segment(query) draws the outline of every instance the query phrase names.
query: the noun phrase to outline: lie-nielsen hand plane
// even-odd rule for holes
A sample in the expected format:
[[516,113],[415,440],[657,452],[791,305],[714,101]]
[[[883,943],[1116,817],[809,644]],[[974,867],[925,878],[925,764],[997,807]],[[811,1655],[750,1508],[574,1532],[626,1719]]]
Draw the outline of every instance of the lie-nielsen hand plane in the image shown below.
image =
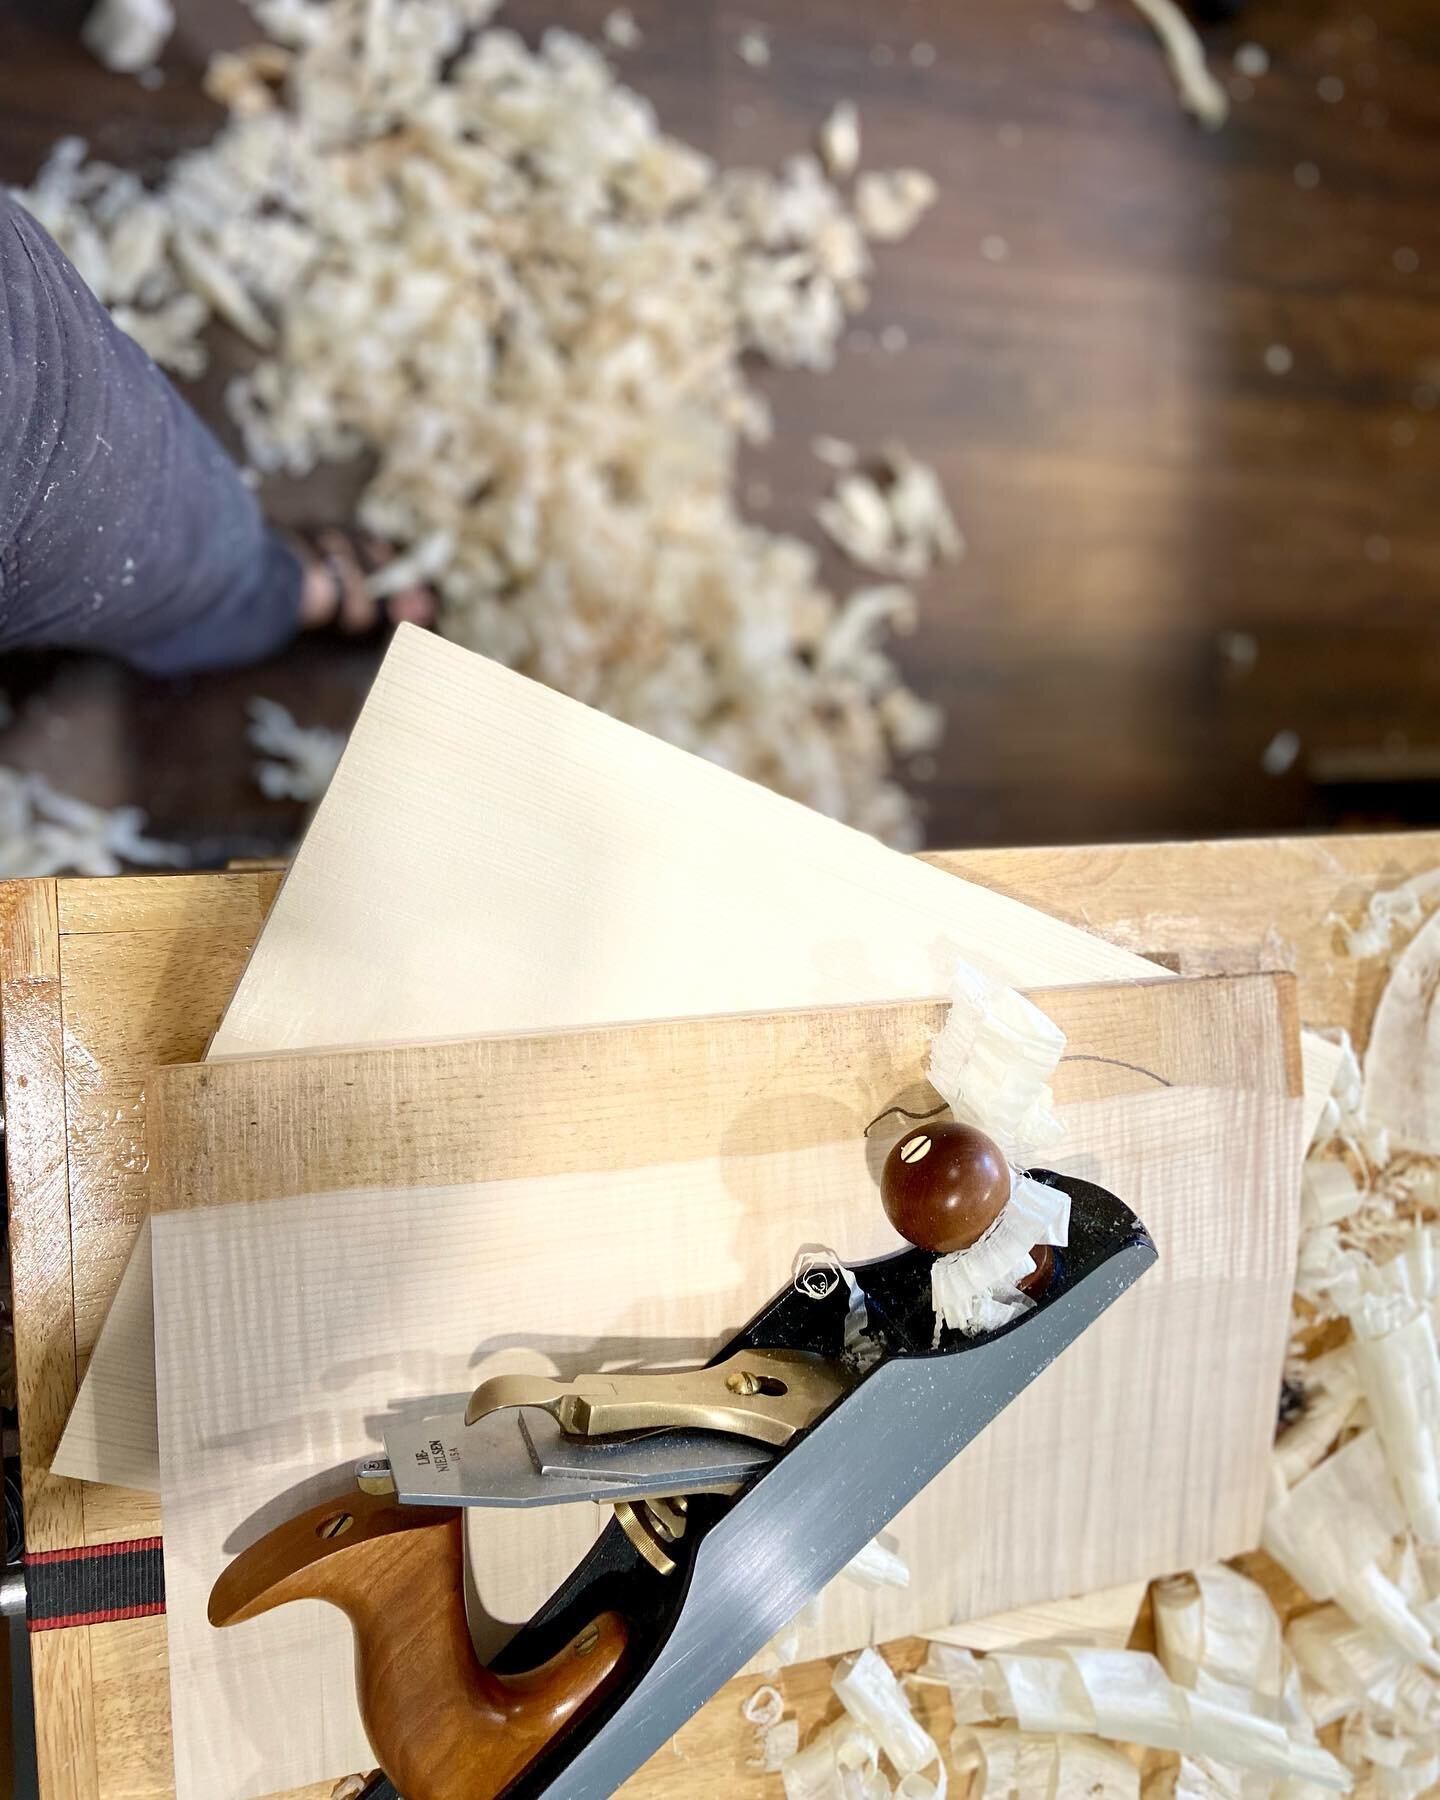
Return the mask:
[[[700,1371],[582,1376],[571,1383],[513,1375],[484,1382],[461,1419],[433,1420],[386,1436],[387,1457],[359,1465],[357,1490],[276,1528],[228,1566],[210,1597],[212,1623],[235,1624],[293,1599],[322,1598],[347,1612],[355,1630],[360,1708],[379,1769],[366,1800],[595,1800],[612,1793],[1156,1259],[1139,1221],[1112,1195],[1082,1180],[1035,1172],[1072,1198],[1068,1245],[1038,1266],[1034,1310],[994,1331],[969,1337],[936,1328],[929,1277],[936,1250],[913,1247],[849,1271],[864,1297],[863,1336],[857,1345],[851,1282],[787,1286]],[[474,1652],[464,1606],[462,1507],[551,1505],[583,1499],[613,1504],[614,1516],[580,1566],[487,1668]]]

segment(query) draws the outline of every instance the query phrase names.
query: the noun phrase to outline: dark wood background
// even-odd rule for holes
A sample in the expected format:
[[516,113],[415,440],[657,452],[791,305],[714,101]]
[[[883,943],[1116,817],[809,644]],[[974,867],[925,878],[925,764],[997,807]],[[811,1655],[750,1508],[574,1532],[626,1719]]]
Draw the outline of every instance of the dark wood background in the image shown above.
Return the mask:
[[[646,42],[620,64],[670,126],[729,161],[769,161],[802,146],[835,98],[860,102],[869,164],[918,163],[938,176],[943,199],[911,241],[884,254],[866,334],[898,323],[910,340],[902,355],[854,344],[832,377],[767,376],[782,424],[779,443],[746,473],[774,496],[758,516],[802,532],[825,475],[807,448],[818,429],[873,443],[892,434],[940,466],[970,544],[967,558],[928,585],[922,628],[902,651],[916,685],[950,712],[949,739],[921,793],[934,845],[974,845],[1222,833],[1440,818],[1440,9],[1428,0],[1254,0],[1207,35],[1217,73],[1234,85],[1233,49],[1252,40],[1270,52],[1270,72],[1238,90],[1230,125],[1208,136],[1181,113],[1153,38],[1125,0],[893,0],[881,7],[854,0],[633,0]],[[306,722],[346,723],[360,701],[376,651],[312,641],[258,671],[164,686],[85,659],[34,659],[0,672],[18,710],[0,755],[94,799],[140,801],[163,830],[209,857],[269,850],[293,836],[299,812],[257,796],[242,739],[245,697],[273,694]],[[148,171],[215,128],[197,79],[208,51],[250,35],[237,0],[178,0],[182,21],[156,92],[98,68],[55,28],[64,5],[0,0],[0,179],[26,181],[58,134],[81,131],[101,155]],[[342,472],[270,496],[277,516],[311,521],[342,511],[355,476]],[[597,26],[607,5],[558,0],[513,8],[510,19]],[[774,46],[769,70],[747,68],[734,39],[758,22]],[[1265,745],[1290,730],[1301,743],[1292,769],[1265,774]],[[1253,667],[1225,652],[1230,632],[1254,639]],[[1288,374],[1267,372],[1265,351],[1278,343],[1294,356]],[[201,410],[218,421],[219,375],[199,389]],[[1010,247],[1003,262],[980,253],[990,234]]]

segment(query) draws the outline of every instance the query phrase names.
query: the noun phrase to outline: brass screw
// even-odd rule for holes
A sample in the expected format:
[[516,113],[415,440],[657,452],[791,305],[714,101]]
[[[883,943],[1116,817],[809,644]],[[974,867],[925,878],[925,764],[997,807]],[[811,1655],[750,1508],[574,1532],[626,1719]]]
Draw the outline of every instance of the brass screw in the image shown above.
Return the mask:
[[584,1657],[590,1655],[598,1646],[600,1634],[598,1624],[591,1623],[574,1642],[574,1654],[578,1657]]
[[759,1379],[749,1371],[742,1370],[732,1373],[726,1380],[727,1389],[738,1396],[747,1397],[755,1395],[761,1391]]
[[331,1515],[320,1522],[316,1529],[316,1534],[320,1539],[328,1540],[336,1538],[344,1534],[354,1523],[353,1515],[342,1511]]
[[927,1155],[933,1146],[933,1140],[928,1134],[920,1133],[902,1146],[900,1154],[902,1160],[910,1164],[917,1163]]

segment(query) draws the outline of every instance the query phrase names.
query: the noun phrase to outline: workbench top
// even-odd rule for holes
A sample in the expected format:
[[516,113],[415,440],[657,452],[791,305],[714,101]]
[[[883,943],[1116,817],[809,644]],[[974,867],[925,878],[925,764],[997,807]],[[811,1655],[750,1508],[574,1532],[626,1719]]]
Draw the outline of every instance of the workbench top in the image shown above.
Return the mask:
[[[0,885],[0,1010],[27,1545],[33,1555],[157,1539],[160,1527],[155,1496],[53,1479],[50,1459],[146,1205],[145,1078],[156,1065],[200,1060],[225,1007],[281,879],[273,870],[221,874],[11,882]],[[1408,835],[944,853],[929,860],[1188,973],[1291,967],[1299,978],[1301,1018],[1310,1025],[1344,1025],[1362,1042],[1385,966],[1346,955],[1338,920],[1355,923],[1372,893],[1440,863],[1440,832]],[[42,1800],[141,1800],[171,1794],[165,1620],[152,1614],[34,1631],[32,1646]],[[624,1790],[633,1799],[730,1797],[753,1743],[738,1707],[752,1683],[719,1694]],[[817,1717],[830,1672],[824,1664],[785,1670],[786,1698],[804,1716]],[[779,1795],[779,1778],[745,1774],[747,1793]],[[327,1784],[307,1791],[304,1800],[330,1800]],[[897,1651],[902,1663],[920,1654],[912,1644]]]

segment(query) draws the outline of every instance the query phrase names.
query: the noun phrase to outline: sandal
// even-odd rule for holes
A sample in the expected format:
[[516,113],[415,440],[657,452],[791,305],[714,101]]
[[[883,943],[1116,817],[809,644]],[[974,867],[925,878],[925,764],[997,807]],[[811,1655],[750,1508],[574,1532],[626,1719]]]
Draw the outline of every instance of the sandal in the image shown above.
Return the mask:
[[302,566],[301,625],[304,630],[332,630],[348,638],[360,638],[407,621],[428,628],[435,622],[436,599],[432,590],[421,585],[407,586],[380,600],[369,592],[367,578],[386,566],[395,554],[381,541],[350,529],[333,526],[292,532],[289,538]]

